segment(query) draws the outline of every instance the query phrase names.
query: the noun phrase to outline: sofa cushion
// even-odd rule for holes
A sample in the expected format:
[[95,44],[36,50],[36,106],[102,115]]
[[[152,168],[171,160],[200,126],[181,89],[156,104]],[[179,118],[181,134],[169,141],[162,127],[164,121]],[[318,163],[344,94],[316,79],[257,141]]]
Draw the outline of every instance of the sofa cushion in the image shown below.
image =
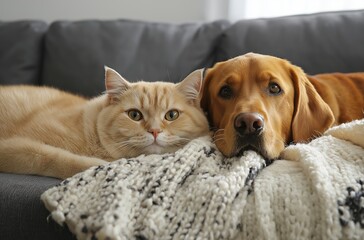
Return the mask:
[[0,46],[0,84],[32,84],[34,85],[39,83],[40,75],[42,51],[42,46],[44,34],[47,29],[47,25],[45,22],[37,21],[17,21],[15,22],[0,22],[0,37],[1,41]]
[[94,96],[104,91],[104,65],[113,68],[130,81],[142,80],[147,81],[167,81],[178,82],[194,69],[210,66],[214,61],[214,52],[218,39],[228,22],[224,21],[219,21],[208,23],[174,24],[156,23],[122,20],[112,21],[84,21],[72,22],[62,21],[53,23],[46,34],[43,79],[43,84],[52,86],[77,93],[81,93],[88,96]]
[[351,11],[324,13],[266,19],[243,20],[235,23],[225,32],[218,50],[218,60],[225,60],[248,52],[252,52],[273,55],[290,60],[293,63],[300,66],[308,73],[313,74],[327,72],[349,72],[364,71],[364,47],[362,47],[364,42],[364,10],[359,11]]
[[60,226],[48,219],[49,213],[45,208],[40,199],[40,195],[49,188],[61,182],[59,179],[37,176],[14,174],[0,173],[0,240],[21,239],[75,239],[68,229]]

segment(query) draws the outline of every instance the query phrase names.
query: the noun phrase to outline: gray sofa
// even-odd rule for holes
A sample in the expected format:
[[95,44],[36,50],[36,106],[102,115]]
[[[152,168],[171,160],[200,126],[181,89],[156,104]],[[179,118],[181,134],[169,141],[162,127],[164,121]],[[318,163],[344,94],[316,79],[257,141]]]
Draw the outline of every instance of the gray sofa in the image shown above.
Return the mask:
[[[242,20],[237,22],[219,21],[205,23],[171,24],[142,22],[125,20],[105,21],[92,20],[75,22],[61,21],[49,24],[39,21],[0,22],[0,84],[27,84],[52,86],[89,97],[96,96],[104,91],[103,66],[107,65],[117,70],[130,81],[142,80],[151,81],[167,81],[178,82],[194,69],[211,66],[216,62],[249,52],[269,54],[284,58],[301,67],[309,74],[338,71],[343,72],[364,71],[364,10],[356,11],[334,12],[266,19]],[[60,183],[60,180],[46,177],[0,173],[0,239],[70,239],[74,238],[68,230],[59,226],[47,218],[49,214],[40,200],[40,194],[50,187]]]

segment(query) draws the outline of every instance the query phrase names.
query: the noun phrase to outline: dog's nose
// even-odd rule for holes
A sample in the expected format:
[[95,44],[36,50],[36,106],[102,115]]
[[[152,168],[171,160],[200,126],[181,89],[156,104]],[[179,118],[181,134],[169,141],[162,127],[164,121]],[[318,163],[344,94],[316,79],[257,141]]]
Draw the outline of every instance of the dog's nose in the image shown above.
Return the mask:
[[241,113],[236,116],[236,117],[234,121],[234,126],[237,132],[242,136],[250,134],[252,135],[256,135],[262,132],[262,131],[264,127],[264,118],[258,113]]

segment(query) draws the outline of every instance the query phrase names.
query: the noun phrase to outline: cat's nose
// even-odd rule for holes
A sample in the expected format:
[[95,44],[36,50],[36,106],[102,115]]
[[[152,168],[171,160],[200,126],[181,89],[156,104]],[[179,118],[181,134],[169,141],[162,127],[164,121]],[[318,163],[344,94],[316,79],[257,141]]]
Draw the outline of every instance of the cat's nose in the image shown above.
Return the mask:
[[154,139],[156,139],[158,135],[161,131],[160,129],[150,129],[148,132],[152,134],[154,137]]

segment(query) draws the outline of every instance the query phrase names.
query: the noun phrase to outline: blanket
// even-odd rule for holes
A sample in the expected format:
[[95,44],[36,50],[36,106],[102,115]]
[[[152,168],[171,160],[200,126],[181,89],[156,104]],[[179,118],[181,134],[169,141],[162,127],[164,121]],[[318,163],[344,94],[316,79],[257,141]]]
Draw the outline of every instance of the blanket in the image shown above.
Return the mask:
[[175,153],[160,155],[141,156],[129,159],[121,159],[103,166],[93,167],[66,180],[42,194],[41,198],[53,219],[61,225],[65,224],[80,239],[364,239],[364,120],[359,120],[329,129],[324,135],[306,144],[291,145],[284,150],[282,158],[271,163],[266,161],[257,153],[249,151],[239,158],[225,158],[216,148],[209,137],[197,138]]

